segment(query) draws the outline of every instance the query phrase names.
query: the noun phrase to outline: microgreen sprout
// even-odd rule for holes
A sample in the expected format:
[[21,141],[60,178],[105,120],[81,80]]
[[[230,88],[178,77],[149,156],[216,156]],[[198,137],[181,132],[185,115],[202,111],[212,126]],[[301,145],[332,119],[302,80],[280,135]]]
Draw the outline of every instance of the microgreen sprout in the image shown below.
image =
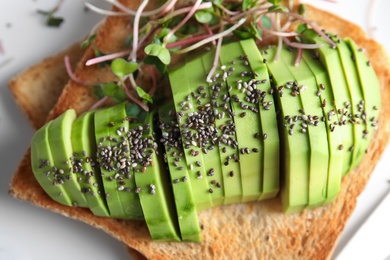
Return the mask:
[[48,11],[41,10],[37,10],[38,13],[43,15],[46,16],[46,24],[51,27],[58,27],[63,23],[64,19],[64,18],[56,16],[55,15],[55,14],[59,9],[63,1],[64,0],[60,0],[56,6],[50,10]]
[[[336,44],[324,33],[303,17],[307,11],[304,5],[298,6],[299,14],[293,12],[293,0],[287,1],[288,7],[281,5],[282,0],[242,0],[241,2],[218,0],[207,2],[196,0],[190,6],[182,6],[176,5],[177,0],[169,0],[159,7],[149,11],[145,11],[149,0],[143,0],[136,11],[130,9],[117,0],[105,0],[116,7],[116,11],[107,11],[86,3],[87,7],[101,14],[127,16],[132,17],[132,34],[127,41],[129,49],[107,55],[100,53],[98,48],[93,44],[93,34],[84,42],[85,46],[92,45],[97,55],[86,62],[86,65],[105,64],[111,60],[111,70],[118,78],[118,82],[113,85],[101,86],[96,91],[100,93],[100,103],[103,96],[109,96],[115,100],[119,100],[125,96],[136,104],[134,105],[148,112],[148,104],[154,102],[152,98],[158,85],[158,80],[163,79],[157,73],[164,75],[175,56],[190,53],[207,45],[215,49],[215,55],[213,65],[208,74],[206,80],[210,81],[218,63],[219,51],[225,39],[236,40],[252,38],[260,43],[266,37],[276,38],[278,43],[277,60],[283,44],[299,49],[295,64],[299,66],[303,49],[318,48],[322,45],[303,43],[301,39],[302,33],[309,28],[324,38],[332,45]],[[142,70],[146,68],[153,85],[148,94],[139,84],[139,75],[146,75]],[[303,23],[296,32],[291,30],[292,23],[299,21]]]

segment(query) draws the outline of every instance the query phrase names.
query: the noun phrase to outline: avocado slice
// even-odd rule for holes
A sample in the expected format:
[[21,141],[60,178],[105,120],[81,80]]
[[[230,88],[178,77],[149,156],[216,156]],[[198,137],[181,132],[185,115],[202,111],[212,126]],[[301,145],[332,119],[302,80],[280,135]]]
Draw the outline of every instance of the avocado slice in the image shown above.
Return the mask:
[[193,121],[201,120],[205,123],[199,123],[195,133],[203,140],[199,142],[203,156],[203,162],[206,172],[205,176],[209,183],[209,190],[211,194],[212,201],[214,206],[224,205],[225,195],[223,181],[223,174],[220,160],[220,156],[218,138],[219,131],[215,123],[216,119],[213,108],[211,97],[211,90],[206,81],[206,74],[202,58],[199,58],[189,60],[187,57],[184,67],[184,72],[190,85],[190,93],[196,97],[196,107],[194,115],[188,117],[194,119]]
[[48,131],[48,141],[49,141],[54,165],[57,169],[57,173],[61,175],[64,181],[63,186],[66,192],[70,198],[73,206],[86,207],[88,206],[86,198],[82,192],[80,184],[78,181],[77,176],[73,171],[71,163],[71,157],[73,156],[73,152],[71,142],[71,133],[72,125],[76,117],[76,113],[74,109],[69,109],[52,121]]
[[252,40],[240,41],[241,45],[247,55],[250,67],[255,74],[254,77],[259,83],[256,88],[261,91],[259,93],[258,109],[259,107],[261,125],[259,138],[263,138],[264,155],[263,156],[263,181],[262,194],[261,198],[264,199],[275,197],[278,193],[280,188],[280,143],[277,120],[276,109],[271,89],[272,87],[270,83],[268,70],[266,65],[263,62],[263,58],[254,41]]
[[97,144],[97,161],[100,167],[106,200],[111,216],[116,218],[131,219],[144,219],[142,210],[136,188],[133,172],[131,168],[130,151],[127,135],[129,123],[127,119],[126,110],[126,103],[119,103],[121,104],[95,111],[95,136]]
[[239,42],[235,42],[222,46],[220,53],[220,58],[221,64],[225,65],[230,72],[226,79],[226,86],[230,97],[230,101],[234,124],[236,129],[236,136],[238,144],[241,178],[243,197],[243,202],[251,201],[260,199],[262,192],[263,180],[262,176],[263,172],[263,140],[258,138],[261,127],[259,111],[257,104],[253,104],[245,100],[249,92],[255,92],[253,73],[247,61],[247,55]]
[[71,160],[73,171],[76,175],[81,187],[81,190],[85,195],[89,209],[97,216],[110,216],[104,195],[105,195],[99,168],[96,164],[96,142],[94,136],[94,111],[89,111],[76,118],[73,124],[71,132],[71,141],[73,152]]
[[48,135],[48,130],[52,122],[50,121],[44,125],[44,126],[37,130],[32,139],[31,146],[31,158],[32,170],[36,179],[47,194],[54,200],[64,205],[72,206],[72,202],[65,190],[62,184],[64,181],[62,175],[57,173],[57,169],[54,167]]
[[[208,84],[209,93],[211,100],[211,106],[215,114],[215,126],[220,132],[217,138],[217,148],[219,151],[219,161],[214,164],[220,164],[222,169],[222,177],[225,197],[224,200],[224,205],[242,202],[242,188],[240,166],[238,161],[233,158],[238,155],[237,141],[234,124],[232,120],[232,115],[227,111],[231,109],[230,104],[226,99],[229,95],[229,94],[222,76],[214,78],[213,82]],[[202,58],[204,70],[204,76],[211,70],[215,55],[215,49],[201,56]],[[220,71],[216,71],[216,74],[223,75],[226,71],[222,69]],[[222,67],[220,63],[218,67]]]
[[361,156],[365,154],[366,146],[361,140],[364,139],[365,134],[366,130],[365,125],[363,122],[364,114],[364,99],[362,91],[360,84],[358,72],[354,62],[352,59],[353,54],[349,47],[347,43],[341,39],[337,39],[337,47],[339,54],[343,67],[346,80],[348,84],[349,90],[351,97],[351,101],[350,108],[348,116],[348,121],[353,124],[354,130],[354,145],[351,149],[353,159],[351,165],[350,170],[357,166],[358,162],[360,162]]
[[294,130],[292,126],[299,117],[302,116],[303,107],[299,99],[288,93],[289,87],[293,84],[294,78],[287,68],[283,61],[279,60],[275,61],[276,47],[270,47],[262,50],[262,56],[263,56],[272,79],[274,99],[278,108],[278,114],[279,130],[281,145],[281,158],[285,158],[281,162],[281,176],[282,180],[281,189],[281,196],[284,212],[291,213],[299,212],[305,209],[309,202],[310,150],[310,143],[308,135]]
[[303,61],[309,67],[316,79],[318,95],[321,101],[321,105],[325,119],[324,117],[327,127],[327,132],[329,149],[329,156],[328,175],[326,199],[326,203],[333,201],[340,190],[342,174],[343,156],[343,151],[339,149],[339,146],[342,141],[341,128],[335,126],[339,120],[335,115],[334,117],[336,109],[330,100],[334,100],[329,78],[326,70],[322,64],[312,51],[304,50],[302,53],[302,58],[301,65]]
[[164,145],[165,149],[164,157],[166,161],[171,179],[172,187],[181,237],[182,241],[191,242],[201,242],[200,229],[194,197],[190,179],[187,168],[183,148],[181,142],[180,130],[177,121],[176,113],[172,103],[169,103],[159,109],[159,127],[161,131],[161,138],[160,142]]
[[[363,109],[361,112],[361,119],[365,127],[363,134],[359,140],[362,144],[360,151],[358,151],[357,156],[356,162],[353,166],[354,168],[358,164],[365,153],[373,134],[377,128],[377,125],[381,104],[380,85],[377,77],[375,72],[363,50],[364,49],[359,48],[355,42],[351,39],[348,38],[344,40],[348,45],[352,53],[351,59],[353,60],[356,66],[359,77],[359,80],[364,101],[361,105]],[[365,149],[362,147],[366,147]]]
[[347,174],[350,170],[353,160],[353,154],[351,151],[354,146],[354,128],[352,124],[348,122],[347,118],[349,113],[349,107],[352,102],[351,96],[349,92],[348,85],[343,69],[341,61],[336,47],[332,47],[325,39],[318,35],[313,36],[311,30],[307,30],[303,33],[309,36],[312,41],[318,44],[323,44],[323,46],[318,49],[319,57],[321,61],[325,66],[330,77],[334,100],[330,102],[334,102],[336,109],[336,113],[339,121],[337,127],[341,127],[342,137],[342,143],[339,144],[339,148],[344,151],[343,162],[343,175]]
[[171,186],[170,187],[169,175],[164,166],[161,162],[161,158],[158,154],[158,146],[155,140],[153,122],[154,112],[151,112],[146,119],[146,124],[131,123],[128,137],[131,145],[131,152],[135,152],[131,162],[138,164],[134,169],[134,175],[143,212],[149,231],[153,240],[164,241],[180,241],[178,223]]
[[[213,204],[209,182],[203,159],[203,153],[198,143],[196,126],[189,125],[187,120],[191,120],[193,115],[196,121],[196,109],[197,105],[195,95],[191,93],[191,83],[188,79],[184,68],[182,67],[169,72],[169,79],[173,96],[175,109],[178,115],[178,122],[182,139],[182,143],[192,187],[194,192],[195,203],[198,211],[213,207]],[[192,136],[195,136],[194,140],[191,140]]]
[[324,116],[321,106],[321,99],[317,96],[318,90],[316,80],[312,72],[306,63],[302,62],[296,67],[294,63],[298,53],[296,49],[288,50],[283,46],[280,57],[282,62],[283,61],[295,80],[290,93],[287,89],[285,94],[296,95],[296,99],[300,99],[304,112],[295,123],[294,131],[303,131],[308,135],[310,144],[309,189],[309,208],[313,208],[321,205],[326,201],[329,159],[329,152],[326,123],[322,119]]

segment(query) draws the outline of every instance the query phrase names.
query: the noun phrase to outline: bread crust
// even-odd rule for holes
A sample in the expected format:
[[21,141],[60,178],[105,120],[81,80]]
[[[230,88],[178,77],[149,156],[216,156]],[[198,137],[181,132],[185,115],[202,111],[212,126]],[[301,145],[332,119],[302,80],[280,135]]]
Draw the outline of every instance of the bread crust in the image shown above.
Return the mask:
[[[378,129],[362,162],[356,169],[343,179],[340,193],[335,201],[327,206],[290,215],[283,214],[279,198],[265,201],[217,207],[199,213],[203,243],[160,243],[152,241],[144,222],[127,221],[97,217],[86,209],[63,206],[50,199],[39,186],[31,171],[30,154],[28,150],[11,181],[10,194],[16,198],[29,201],[36,205],[82,221],[103,230],[124,243],[131,248],[140,252],[146,257],[152,259],[200,259],[320,259],[328,259],[331,255],[339,237],[355,207],[357,198],[362,191],[389,141],[390,105],[387,101],[390,97],[390,68],[384,47],[372,40],[368,39],[360,28],[328,12],[308,6],[308,19],[313,21],[320,27],[344,37],[350,37],[366,50],[380,81],[382,97],[382,107],[379,118]],[[70,107],[75,108],[78,113],[85,111],[97,100],[92,96],[90,88],[69,80],[48,119],[55,117]],[[109,18],[98,33],[97,45],[108,52],[120,50],[124,47],[120,43],[123,36],[123,26],[128,25],[124,18]],[[77,77],[89,83],[112,80],[113,76],[110,71],[94,67],[85,67],[85,61],[94,55],[89,48],[85,53],[76,70]],[[107,43],[108,37],[118,45],[114,47]],[[114,34],[112,27],[117,29]]]

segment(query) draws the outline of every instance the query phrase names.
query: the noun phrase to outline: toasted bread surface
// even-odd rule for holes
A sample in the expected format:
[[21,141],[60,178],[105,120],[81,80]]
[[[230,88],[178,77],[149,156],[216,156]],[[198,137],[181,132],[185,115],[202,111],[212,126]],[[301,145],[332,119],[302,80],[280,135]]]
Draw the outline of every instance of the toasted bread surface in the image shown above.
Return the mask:
[[[290,215],[283,214],[279,198],[266,201],[218,207],[199,213],[203,243],[164,243],[152,242],[145,223],[96,217],[88,209],[65,207],[51,200],[43,191],[32,174],[29,150],[25,155],[14,176],[10,188],[10,193],[17,198],[30,201],[34,204],[73,218],[78,219],[103,230],[123,242],[133,250],[137,250],[149,259],[169,259],[174,258],[197,259],[201,258],[206,259],[325,259],[329,258],[346,223],[355,208],[357,196],[361,193],[389,140],[390,104],[385,101],[390,99],[390,67],[383,47],[374,41],[367,38],[360,28],[329,13],[308,6],[308,18],[326,30],[336,33],[343,37],[351,37],[368,52],[372,64],[380,80],[382,96],[382,108],[379,120],[378,130],[362,163],[351,173],[343,179],[341,191],[336,200],[327,206]],[[90,87],[69,80],[50,115],[49,119],[57,116],[68,108],[73,107],[79,114],[89,108],[96,100],[92,95]],[[124,18],[110,18],[100,29],[97,39],[98,46],[107,53],[125,49],[121,44],[128,21]],[[113,76],[110,71],[97,66],[85,67],[85,61],[94,55],[90,48],[85,53],[77,67],[76,76],[89,84],[111,80]],[[119,43],[112,47],[111,42]],[[110,28],[115,28],[115,32]]]
[[65,56],[69,56],[70,66],[75,67],[82,56],[84,51],[80,47],[80,43],[75,43],[66,49],[55,55],[47,58],[22,72],[9,81],[9,87],[15,99],[15,100],[34,128],[38,128],[45,123],[47,114],[48,114],[55,104],[69,78],[66,69],[64,61]]

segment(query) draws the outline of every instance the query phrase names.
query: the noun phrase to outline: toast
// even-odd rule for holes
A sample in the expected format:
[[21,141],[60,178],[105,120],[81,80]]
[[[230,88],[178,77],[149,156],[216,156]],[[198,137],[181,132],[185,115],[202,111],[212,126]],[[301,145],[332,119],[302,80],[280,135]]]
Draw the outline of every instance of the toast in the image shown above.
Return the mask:
[[[262,202],[241,204],[213,208],[199,213],[199,218],[202,228],[202,243],[158,243],[152,241],[146,226],[143,222],[127,221],[95,217],[87,209],[67,207],[57,204],[46,195],[32,175],[30,163],[30,154],[28,150],[11,181],[10,192],[14,197],[32,202],[34,204],[82,221],[102,229],[123,242],[133,250],[137,250],[150,259],[186,258],[227,259],[233,257],[237,259],[249,258],[270,259],[326,259],[330,257],[341,233],[356,204],[356,199],[363,189],[389,140],[390,105],[383,101],[390,99],[390,67],[384,49],[376,42],[367,38],[360,28],[329,13],[308,6],[308,18],[327,30],[338,34],[343,37],[349,36],[368,52],[371,62],[380,80],[383,104],[379,120],[378,130],[366,155],[360,165],[343,180],[341,191],[337,198],[332,204],[313,210],[308,210],[298,214],[288,215],[283,214],[279,198]],[[96,100],[87,86],[82,85],[70,80],[65,87],[55,106],[47,119],[53,118],[72,106],[79,114],[89,108]],[[107,53],[122,50],[123,46],[119,44],[115,46],[111,42],[119,43],[124,34],[127,22],[125,18],[111,17],[100,29],[96,39],[98,46]],[[92,50],[88,48],[78,65],[76,72],[77,77],[89,83],[109,81],[114,76],[108,70],[84,66],[86,60],[93,56]],[[109,45],[106,39],[111,39]]]

